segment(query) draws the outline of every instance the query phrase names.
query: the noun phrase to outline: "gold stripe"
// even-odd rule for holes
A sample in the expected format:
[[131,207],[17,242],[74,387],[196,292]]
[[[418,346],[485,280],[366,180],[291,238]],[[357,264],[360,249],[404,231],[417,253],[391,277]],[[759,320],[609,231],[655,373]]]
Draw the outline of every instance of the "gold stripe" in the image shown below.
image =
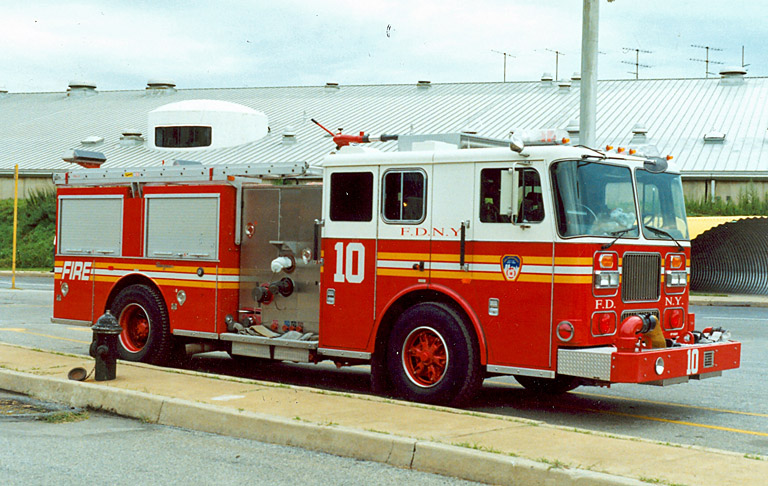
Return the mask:
[[468,271],[470,272],[458,271],[431,271],[430,276],[432,278],[462,279],[477,280],[504,281],[504,276],[500,273],[476,272]]
[[410,277],[414,277],[422,275],[426,278],[426,274],[417,270],[399,269],[395,269],[381,268],[376,271],[377,276],[393,276]]
[[378,252],[377,255],[378,259],[383,260],[393,259],[394,260],[429,260],[429,253],[405,253],[383,252]]
[[555,283],[578,284],[592,284],[592,276],[583,276],[561,275],[555,275],[555,280],[554,278]]
[[550,283],[552,279],[552,275],[542,274],[522,274],[518,277],[517,281],[523,282],[542,283]]
[[591,257],[555,257],[555,265],[576,265],[593,266],[593,261]]

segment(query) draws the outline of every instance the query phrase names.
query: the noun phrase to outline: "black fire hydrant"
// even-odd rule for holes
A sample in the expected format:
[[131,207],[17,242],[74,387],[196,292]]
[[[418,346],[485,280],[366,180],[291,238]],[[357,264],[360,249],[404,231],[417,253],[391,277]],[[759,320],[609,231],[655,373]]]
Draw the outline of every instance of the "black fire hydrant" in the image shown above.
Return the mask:
[[101,381],[114,380],[116,377],[116,362],[118,355],[118,336],[123,330],[113,315],[107,310],[105,314],[100,317],[92,327],[93,335],[93,339],[90,348],[90,355],[95,358],[95,381]]

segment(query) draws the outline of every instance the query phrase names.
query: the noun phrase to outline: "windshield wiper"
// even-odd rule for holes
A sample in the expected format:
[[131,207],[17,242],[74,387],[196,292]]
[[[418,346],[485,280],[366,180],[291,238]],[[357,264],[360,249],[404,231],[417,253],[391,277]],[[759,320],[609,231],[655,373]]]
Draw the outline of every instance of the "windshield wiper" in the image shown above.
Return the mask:
[[649,230],[659,235],[668,237],[670,239],[677,244],[678,248],[678,251],[683,251],[683,246],[669,233],[663,230],[650,226],[644,225],[644,228]]
[[627,233],[636,229],[637,229],[637,226],[634,226],[611,232],[610,235],[615,236],[615,237],[612,241],[601,246],[601,250],[606,250],[610,248],[614,244],[615,244],[618,239]]

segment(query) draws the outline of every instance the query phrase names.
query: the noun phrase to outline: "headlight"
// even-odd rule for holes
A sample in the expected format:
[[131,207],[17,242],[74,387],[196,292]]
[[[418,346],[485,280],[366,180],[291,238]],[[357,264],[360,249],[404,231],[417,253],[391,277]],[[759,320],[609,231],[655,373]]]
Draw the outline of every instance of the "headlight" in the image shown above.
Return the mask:
[[666,285],[669,287],[683,287],[687,285],[687,273],[684,271],[667,271],[666,274]]
[[618,288],[619,284],[619,272],[615,271],[595,271],[595,287],[599,289],[612,288]]

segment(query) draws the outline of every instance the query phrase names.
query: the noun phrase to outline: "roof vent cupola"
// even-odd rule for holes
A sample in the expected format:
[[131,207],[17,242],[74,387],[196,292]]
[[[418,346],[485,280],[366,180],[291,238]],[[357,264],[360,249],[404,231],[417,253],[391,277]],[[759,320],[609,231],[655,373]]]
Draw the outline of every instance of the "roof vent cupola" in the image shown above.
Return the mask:
[[67,97],[86,96],[90,96],[98,94],[96,90],[97,87],[95,83],[83,81],[77,80],[79,81],[70,81],[68,85],[67,92]]

